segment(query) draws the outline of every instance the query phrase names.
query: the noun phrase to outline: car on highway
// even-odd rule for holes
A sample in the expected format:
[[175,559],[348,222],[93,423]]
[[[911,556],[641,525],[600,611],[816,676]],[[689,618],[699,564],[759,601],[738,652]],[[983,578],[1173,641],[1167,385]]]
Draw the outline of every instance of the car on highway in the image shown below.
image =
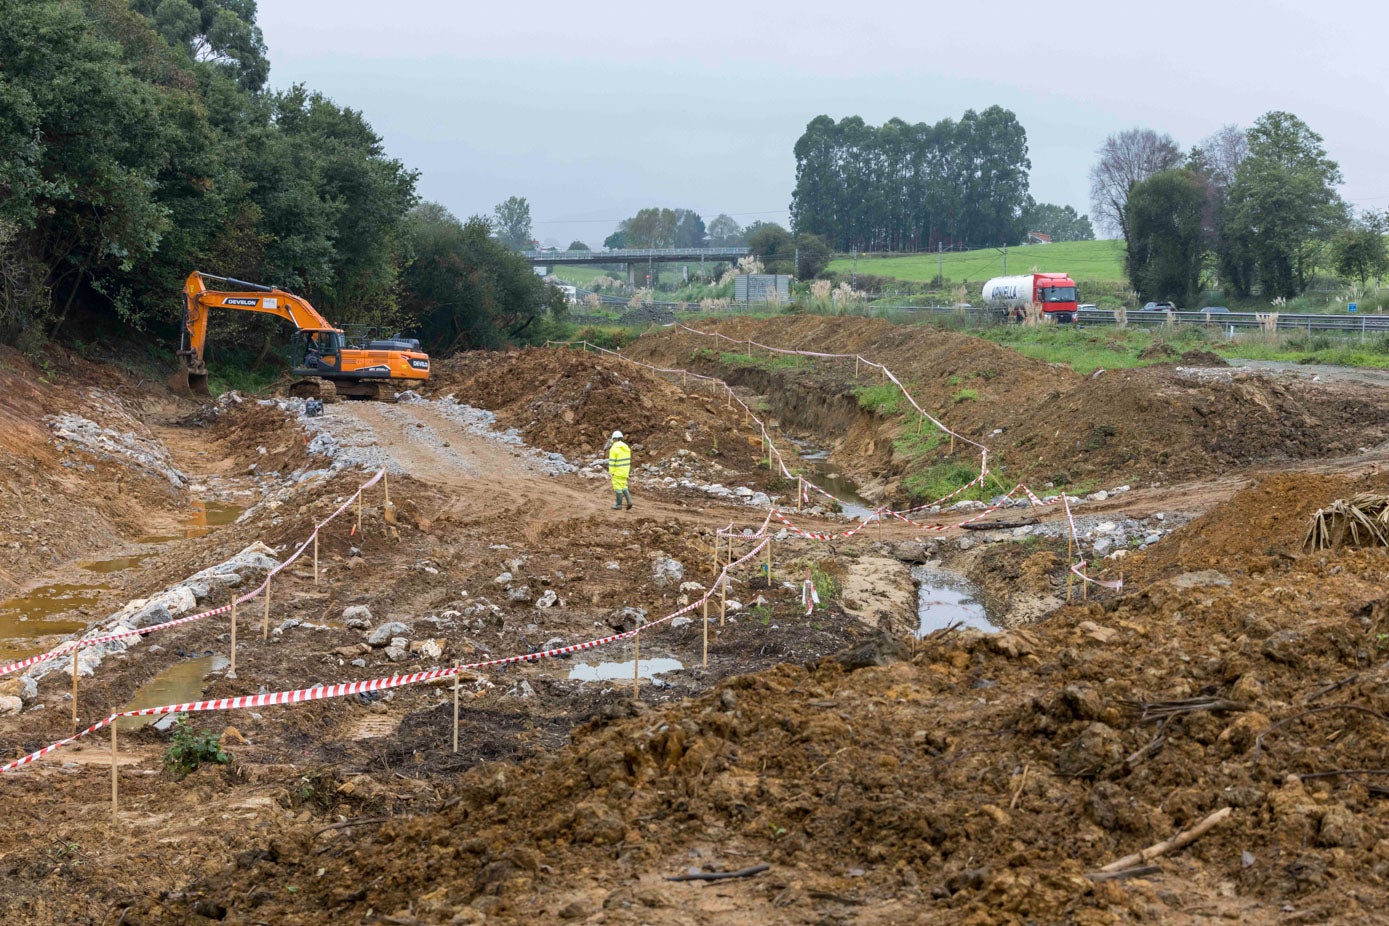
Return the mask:
[[1157,311],[1164,312],[1177,310],[1175,304],[1169,301],[1159,301],[1157,302],[1148,302],[1143,307],[1143,311]]
[[1079,304],[1077,307],[1078,311],[1095,310],[1098,308],[1096,304]]
[[1222,313],[1227,314],[1231,311],[1228,307],[1222,306],[1209,306],[1201,309],[1200,311],[1204,313]]

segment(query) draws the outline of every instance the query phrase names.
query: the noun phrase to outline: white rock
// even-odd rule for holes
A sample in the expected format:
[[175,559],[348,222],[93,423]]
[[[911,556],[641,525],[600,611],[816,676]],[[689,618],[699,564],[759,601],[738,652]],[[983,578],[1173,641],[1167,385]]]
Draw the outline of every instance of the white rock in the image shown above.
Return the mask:
[[665,557],[660,557],[653,563],[653,581],[658,588],[663,588],[680,583],[683,577],[683,565],[673,558]]
[[680,616],[671,620],[671,628],[677,628],[687,626],[693,623],[693,619],[685,616]]
[[374,647],[381,647],[391,645],[396,638],[404,639],[400,636],[410,632],[408,625],[397,621],[390,621],[376,628],[367,638],[367,643]]
[[20,713],[23,708],[23,700],[17,696],[0,696],[0,716]]
[[545,591],[536,602],[536,607],[541,608],[550,608],[557,604],[559,600],[557,593],[552,589]]

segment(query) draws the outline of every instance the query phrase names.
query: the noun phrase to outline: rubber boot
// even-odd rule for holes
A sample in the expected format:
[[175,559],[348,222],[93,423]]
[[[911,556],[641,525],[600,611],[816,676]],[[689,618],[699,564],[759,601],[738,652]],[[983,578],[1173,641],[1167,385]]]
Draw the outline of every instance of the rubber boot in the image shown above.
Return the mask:
[[612,506],[614,510],[620,510],[622,507],[622,491],[615,490],[615,504]]
[[622,493],[626,503],[625,507],[628,511],[632,509],[632,505],[629,491],[624,489]]

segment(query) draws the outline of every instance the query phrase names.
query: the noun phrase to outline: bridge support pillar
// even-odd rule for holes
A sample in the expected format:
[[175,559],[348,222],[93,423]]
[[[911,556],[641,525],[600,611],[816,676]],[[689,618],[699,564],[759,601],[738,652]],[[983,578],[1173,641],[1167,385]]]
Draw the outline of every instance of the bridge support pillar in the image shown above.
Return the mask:
[[635,289],[636,283],[635,273],[633,264],[629,262],[626,266],[627,284],[629,288]]

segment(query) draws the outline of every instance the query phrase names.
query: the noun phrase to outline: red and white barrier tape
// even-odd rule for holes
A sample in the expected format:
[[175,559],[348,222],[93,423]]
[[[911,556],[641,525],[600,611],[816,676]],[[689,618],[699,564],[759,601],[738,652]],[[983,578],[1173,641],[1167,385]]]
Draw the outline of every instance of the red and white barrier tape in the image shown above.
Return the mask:
[[712,597],[713,591],[732,569],[753,559],[769,542],[765,539],[748,553],[725,566],[709,590],[699,599],[670,614],[630,630],[591,640],[541,651],[401,675],[294,690],[218,699],[212,699],[152,707],[115,713],[75,734],[1,766],[0,773],[13,771],[103,728],[121,718],[242,709],[301,703],[385,690],[457,676],[461,672],[529,662],[580,652],[634,637],[651,628],[671,621],[695,609]]
[[[1085,574],[1083,570],[1087,563],[1083,556],[1080,557],[1079,540],[1076,539],[1076,553],[1080,558],[1076,564],[1070,566],[1070,571],[1087,583],[1117,590],[1121,590],[1123,586],[1122,580],[1100,580],[1092,578]],[[1069,500],[1063,490],[1061,497],[1072,538],[1078,537],[1073,515],[1069,506]]]

